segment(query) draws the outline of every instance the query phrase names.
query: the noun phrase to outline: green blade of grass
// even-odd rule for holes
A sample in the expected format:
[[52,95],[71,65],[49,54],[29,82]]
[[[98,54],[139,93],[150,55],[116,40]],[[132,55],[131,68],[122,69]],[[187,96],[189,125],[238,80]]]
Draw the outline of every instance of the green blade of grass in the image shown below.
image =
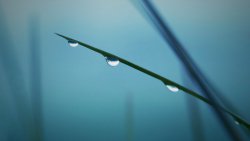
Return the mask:
[[[144,73],[153,77],[161,81],[166,85],[170,85],[174,86],[178,88],[187,94],[188,94],[199,100],[204,102],[212,106],[214,106],[211,101],[195,92],[179,84],[164,77],[151,71],[144,68],[126,60],[120,57],[110,53],[94,47],[85,43],[79,41],[65,36],[57,33],[54,33],[57,35],[69,41],[73,41],[78,43],[80,45],[91,50],[100,54],[106,57],[112,57],[116,58],[122,63]],[[249,123],[239,116],[230,111],[223,107],[215,107],[224,112],[225,112],[233,117],[239,124],[244,126],[245,127],[249,130],[250,130],[250,126]]]

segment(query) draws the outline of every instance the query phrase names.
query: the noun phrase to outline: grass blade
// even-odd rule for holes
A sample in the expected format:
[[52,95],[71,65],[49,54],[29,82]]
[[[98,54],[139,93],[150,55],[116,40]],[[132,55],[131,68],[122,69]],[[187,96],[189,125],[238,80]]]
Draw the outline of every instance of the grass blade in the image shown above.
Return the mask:
[[[17,140],[16,138],[21,141],[24,140],[28,141],[33,140],[32,134],[32,130],[31,115],[31,110],[29,106],[27,96],[28,92],[25,86],[25,80],[20,60],[18,60],[17,53],[15,50],[10,34],[9,29],[4,11],[2,7],[3,4],[0,1],[0,39],[1,43],[0,50],[0,67],[2,67],[2,72],[5,76],[2,78],[6,78],[4,83],[0,87],[4,87],[8,91],[5,93],[0,93],[1,100],[7,98],[11,101],[6,101],[6,105],[8,102],[8,107],[0,107],[3,108],[4,112],[9,113],[5,116],[9,119],[5,121],[8,126],[9,127],[5,127],[7,139],[8,140],[12,139]],[[11,110],[13,107],[13,111]]]
[[39,37],[39,21],[37,17],[38,16],[35,16],[31,18],[30,27],[30,54],[31,52],[30,61],[30,72],[31,78],[30,82],[31,90],[31,94],[32,106],[34,122],[34,137],[36,141],[42,141],[43,139],[43,115],[42,94],[42,90],[41,64],[40,44]]
[[[68,41],[72,41],[76,42],[80,45],[91,50],[100,54],[106,57],[107,56],[113,57],[116,58],[122,63],[144,73],[161,81],[166,85],[170,85],[174,86],[178,88],[187,94],[188,94],[199,100],[204,102],[212,106],[214,106],[212,102],[206,98],[191,90],[179,84],[164,77],[151,71],[144,68],[140,66],[126,60],[120,57],[110,53],[94,47],[85,43],[79,41],[65,36],[57,33],[54,33],[57,35],[67,40]],[[230,115],[242,125],[246,127],[249,131],[250,130],[250,126],[248,122],[243,119],[239,116],[228,110],[220,106],[216,106],[214,107],[219,109],[218,110],[222,111]]]
[[242,140],[239,134],[236,129],[232,126],[232,123],[228,117],[217,108],[221,106],[217,100],[215,96],[219,94],[213,89],[211,85],[209,85],[208,81],[199,69],[188,53],[185,49],[183,45],[179,41],[171,30],[171,29],[166,23],[158,11],[150,0],[138,0],[142,2],[142,6],[144,11],[143,14],[147,14],[148,17],[156,28],[166,43],[168,43],[174,52],[183,64],[191,78],[196,82],[200,89],[202,94],[205,94],[208,99],[213,103],[212,105],[213,111],[228,134],[234,140]]
[[[202,116],[200,104],[198,101],[192,98],[187,96],[186,99],[187,108],[189,117],[191,119],[189,119],[192,130],[192,137],[194,141],[204,141],[205,139],[204,128]],[[193,81],[192,79],[193,78],[189,76],[186,70],[186,69],[183,68],[182,71],[182,76],[184,84],[187,84],[185,85],[193,90],[197,91],[196,86]]]

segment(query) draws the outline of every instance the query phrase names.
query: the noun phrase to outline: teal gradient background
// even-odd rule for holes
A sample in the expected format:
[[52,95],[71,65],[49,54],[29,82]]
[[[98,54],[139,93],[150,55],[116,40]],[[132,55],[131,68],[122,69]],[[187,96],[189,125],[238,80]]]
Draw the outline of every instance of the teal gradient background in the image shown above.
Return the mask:
[[[134,141],[164,141],[168,140],[175,141],[192,141],[191,128],[185,92],[172,93],[159,81],[122,64],[117,67],[109,67],[102,56],[82,47],[70,48],[66,41],[54,34],[56,32],[90,44],[96,47],[110,52],[164,76],[187,87],[183,80],[183,67],[179,60],[150,23],[129,0],[33,0],[0,0],[1,43],[1,47],[11,43],[11,51],[7,57],[17,60],[20,70],[9,70],[14,74],[23,76],[22,82],[24,89],[28,92],[23,95],[27,105],[31,105],[30,80],[30,24],[33,17],[39,20],[42,90],[44,141],[126,141],[126,94],[133,94],[133,101]],[[212,0],[208,1],[188,0],[153,0],[155,4],[177,37],[184,45],[194,60],[209,79],[233,104],[237,109],[238,113],[248,121],[250,121],[249,105],[250,79],[250,15],[250,1],[244,0]],[[26,135],[16,117],[15,103],[9,93],[7,79],[2,65],[0,67],[1,83],[0,102],[0,141],[19,140],[25,140]],[[230,140],[208,105],[200,103],[206,141],[219,140]],[[8,53],[1,50],[1,55]],[[1,58],[3,63],[6,58]]]

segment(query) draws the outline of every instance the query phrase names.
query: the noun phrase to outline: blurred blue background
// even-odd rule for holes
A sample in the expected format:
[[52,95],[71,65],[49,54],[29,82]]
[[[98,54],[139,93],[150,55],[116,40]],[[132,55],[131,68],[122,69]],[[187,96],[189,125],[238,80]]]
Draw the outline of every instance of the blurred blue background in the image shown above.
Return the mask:
[[[33,131],[32,112],[32,80],[31,76],[32,64],[32,22],[35,18],[38,30],[39,54],[41,63],[38,75],[41,77],[41,116],[44,141],[123,141],[127,140],[126,112],[127,94],[132,96],[133,137],[134,141],[161,141],[170,140],[174,141],[185,140],[192,141],[192,132],[186,100],[186,96],[184,92],[172,93],[159,81],[122,64],[115,67],[108,66],[104,57],[82,47],[70,48],[66,41],[54,34],[56,32],[90,44],[98,48],[108,51],[181,84],[187,86],[183,81],[183,67],[179,60],[157,32],[148,21],[129,0],[21,0],[0,0],[0,37],[1,42],[0,61],[0,141],[29,141]],[[250,51],[250,0],[212,0],[208,1],[188,0],[154,0],[154,3],[178,38],[184,45],[197,64],[209,79],[237,109],[238,114],[250,122],[249,104],[250,80],[250,61],[249,57]],[[209,106],[199,102],[201,109],[204,133],[206,140],[229,140],[228,136],[215,117]]]

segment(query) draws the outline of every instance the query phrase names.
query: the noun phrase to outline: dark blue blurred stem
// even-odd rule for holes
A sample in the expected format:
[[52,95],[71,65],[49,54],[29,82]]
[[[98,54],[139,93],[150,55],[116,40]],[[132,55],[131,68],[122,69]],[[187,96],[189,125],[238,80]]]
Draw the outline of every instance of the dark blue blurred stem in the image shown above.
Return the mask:
[[[198,101],[188,96],[186,98],[187,105],[187,109],[191,125],[192,131],[192,136],[194,141],[205,141],[204,131],[202,119],[202,115],[200,111],[200,107]],[[185,85],[190,88],[192,89],[193,87],[194,89],[196,88],[194,84],[189,75],[187,75],[187,73],[185,69],[182,69],[182,77]],[[181,68],[183,68],[182,66]]]
[[236,129],[232,126],[231,122],[227,116],[223,113],[220,111],[218,107],[220,107],[219,102],[216,100],[214,92],[208,87],[208,85],[207,81],[204,76],[198,68],[187,52],[183,47],[183,46],[177,39],[165,22],[163,20],[158,12],[153,5],[149,0],[142,0],[145,11],[166,42],[167,42],[175,53],[179,58],[187,70],[188,74],[193,78],[199,87],[202,93],[205,94],[208,99],[212,102],[213,106],[213,110],[220,122],[231,138],[233,140],[241,141],[242,140]]
[[[32,129],[31,118],[31,113],[28,105],[27,96],[27,90],[25,89],[23,73],[22,72],[19,60],[18,61],[17,55],[14,49],[12,48],[14,47],[11,40],[6,22],[6,20],[1,7],[0,10],[0,24],[1,22],[0,31],[0,38],[1,42],[0,51],[0,61],[3,72],[6,78],[6,80],[5,85],[1,85],[2,88],[2,86],[6,86],[9,90],[7,94],[14,100],[8,101],[10,106],[11,104],[15,108],[15,112],[14,115],[18,116],[16,117],[7,117],[10,119],[19,120],[17,121],[11,121],[10,125],[10,129],[7,129],[8,139],[11,138],[11,139],[23,141],[32,140],[32,134],[31,136]],[[14,132],[8,132],[13,130],[13,128],[20,128],[18,127],[22,128],[13,133]],[[3,94],[1,93],[1,95],[5,95]]]
[[204,132],[204,130],[202,122],[202,118],[199,105],[198,101],[192,98],[187,96],[186,98],[187,102],[187,107],[188,111],[187,109],[190,119],[190,121],[192,129],[192,133],[193,141],[205,141]]
[[43,139],[43,125],[42,102],[41,75],[41,55],[39,37],[39,22],[37,17],[32,17],[30,25],[30,49],[31,53],[30,64],[30,71],[31,79],[30,84],[31,88],[32,104],[33,111],[34,123],[35,133],[34,131],[36,141],[42,141]]
[[[192,131],[192,137],[194,141],[204,141],[205,139],[203,131],[204,131],[202,123],[202,119],[199,106],[198,101],[193,99],[188,96],[187,96],[186,100],[187,104],[188,115],[189,115]],[[145,10],[142,6],[138,1],[131,0],[131,1],[135,6],[141,13],[148,22],[150,22],[154,27],[154,25],[144,11]],[[189,75],[188,77],[187,74],[185,67],[184,69],[184,73],[185,75],[183,76],[185,85],[186,84],[189,84],[190,79],[191,79]],[[191,85],[188,85],[188,86],[189,87]]]
[[134,137],[133,134],[134,131],[133,130],[134,126],[133,125],[134,120],[133,122],[133,95],[130,93],[129,92],[126,96],[126,121],[127,137],[127,141],[131,141],[135,140],[132,138]]

